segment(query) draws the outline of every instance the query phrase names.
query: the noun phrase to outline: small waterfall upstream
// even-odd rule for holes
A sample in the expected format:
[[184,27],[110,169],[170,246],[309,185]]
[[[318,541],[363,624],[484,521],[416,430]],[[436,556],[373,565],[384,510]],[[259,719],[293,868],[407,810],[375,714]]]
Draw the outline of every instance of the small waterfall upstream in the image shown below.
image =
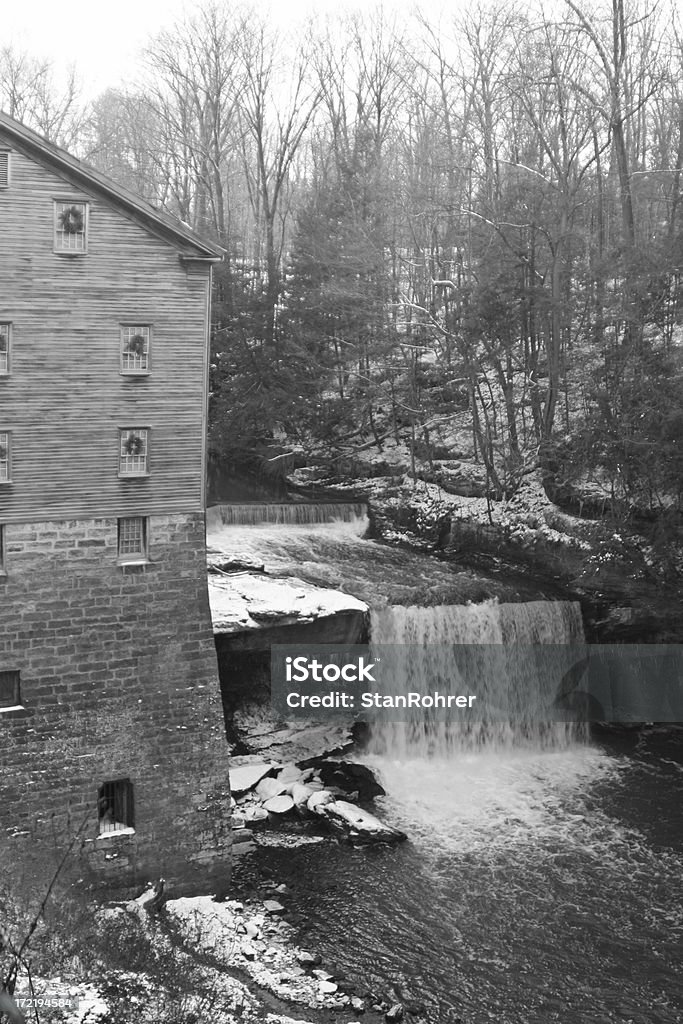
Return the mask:
[[277,525],[293,527],[312,526],[341,523],[353,523],[366,529],[368,524],[368,507],[362,502],[341,502],[307,503],[284,502],[280,503],[261,503],[223,504],[210,507],[207,511],[207,524],[210,530],[224,526],[260,526]]
[[[389,607],[371,611],[372,657],[382,658],[382,673],[393,678],[397,692],[460,694],[467,692],[478,694],[479,707],[510,709],[509,722],[498,715],[471,716],[460,722],[444,721],[420,708],[407,709],[405,722],[378,721],[373,725],[371,753],[402,758],[449,758],[464,751],[507,749],[522,746],[534,749],[562,749],[586,737],[584,725],[554,720],[563,716],[552,711],[551,669],[571,662],[569,645],[580,645],[584,639],[580,607],[577,603],[540,601],[512,604],[489,601],[478,604],[432,607]],[[551,650],[539,649],[537,645],[554,645]]]

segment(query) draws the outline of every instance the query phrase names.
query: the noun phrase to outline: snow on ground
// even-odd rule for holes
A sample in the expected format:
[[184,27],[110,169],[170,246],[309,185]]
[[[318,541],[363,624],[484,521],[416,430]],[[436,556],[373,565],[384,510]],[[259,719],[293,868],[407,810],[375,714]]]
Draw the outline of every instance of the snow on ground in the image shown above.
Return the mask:
[[319,618],[350,610],[363,613],[367,611],[367,605],[351,596],[337,591],[314,587],[295,578],[283,579],[243,572],[223,575],[209,574],[209,597],[214,630],[222,633],[261,628],[265,624],[271,622],[309,622]]

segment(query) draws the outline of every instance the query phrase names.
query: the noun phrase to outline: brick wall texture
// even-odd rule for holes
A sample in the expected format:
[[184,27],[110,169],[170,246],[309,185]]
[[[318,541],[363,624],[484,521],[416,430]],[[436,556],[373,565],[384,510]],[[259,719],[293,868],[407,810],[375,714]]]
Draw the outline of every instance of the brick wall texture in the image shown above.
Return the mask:
[[[114,517],[4,526],[5,576],[0,576],[0,669],[20,670],[22,710],[0,712],[0,861],[18,871],[32,871],[32,863],[54,863],[78,835],[67,866],[81,878],[131,887],[162,876],[190,888],[227,888],[229,877],[230,817],[228,758],[207,592],[203,514],[149,517],[149,563],[135,566],[117,565],[117,521]],[[103,782],[127,778],[134,786],[135,834],[98,838],[97,793]]]

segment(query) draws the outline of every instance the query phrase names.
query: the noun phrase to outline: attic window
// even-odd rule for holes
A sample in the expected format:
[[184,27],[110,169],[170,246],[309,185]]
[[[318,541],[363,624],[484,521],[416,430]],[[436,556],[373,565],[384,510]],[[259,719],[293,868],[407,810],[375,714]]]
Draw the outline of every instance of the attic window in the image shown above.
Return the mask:
[[0,189],[5,189],[9,187],[10,183],[10,154],[6,151],[0,151]]
[[98,809],[99,831],[100,835],[125,834],[132,834],[134,830],[134,815],[133,786],[128,778],[105,782],[98,788]]
[[85,253],[87,249],[88,203],[66,200],[57,200],[54,204],[55,230],[55,251],[60,253],[79,254]]
[[16,670],[2,670],[0,673],[0,711],[22,709],[20,690],[20,673]]

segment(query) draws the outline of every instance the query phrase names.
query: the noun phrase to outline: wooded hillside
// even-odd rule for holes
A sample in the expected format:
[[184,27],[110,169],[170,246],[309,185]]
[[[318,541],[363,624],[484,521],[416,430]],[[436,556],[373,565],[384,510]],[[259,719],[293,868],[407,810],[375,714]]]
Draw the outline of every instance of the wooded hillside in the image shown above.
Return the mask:
[[[276,470],[296,457],[352,461],[355,451],[406,443],[415,459],[452,455],[449,428],[466,429],[492,495],[509,495],[540,458],[567,494],[591,484],[601,500],[652,511],[680,507],[683,484],[682,272],[683,266],[683,30],[677,4],[619,0],[528,5],[512,0],[504,5],[469,4],[456,16],[418,11],[408,20],[376,11],[312,25],[289,39],[249,9],[206,3],[188,22],[150,42],[138,86],[103,94],[74,122],[56,101],[55,135],[67,124],[85,158],[226,246],[228,256],[215,275],[211,445],[232,460]],[[0,60],[5,96],[9,74]]]

